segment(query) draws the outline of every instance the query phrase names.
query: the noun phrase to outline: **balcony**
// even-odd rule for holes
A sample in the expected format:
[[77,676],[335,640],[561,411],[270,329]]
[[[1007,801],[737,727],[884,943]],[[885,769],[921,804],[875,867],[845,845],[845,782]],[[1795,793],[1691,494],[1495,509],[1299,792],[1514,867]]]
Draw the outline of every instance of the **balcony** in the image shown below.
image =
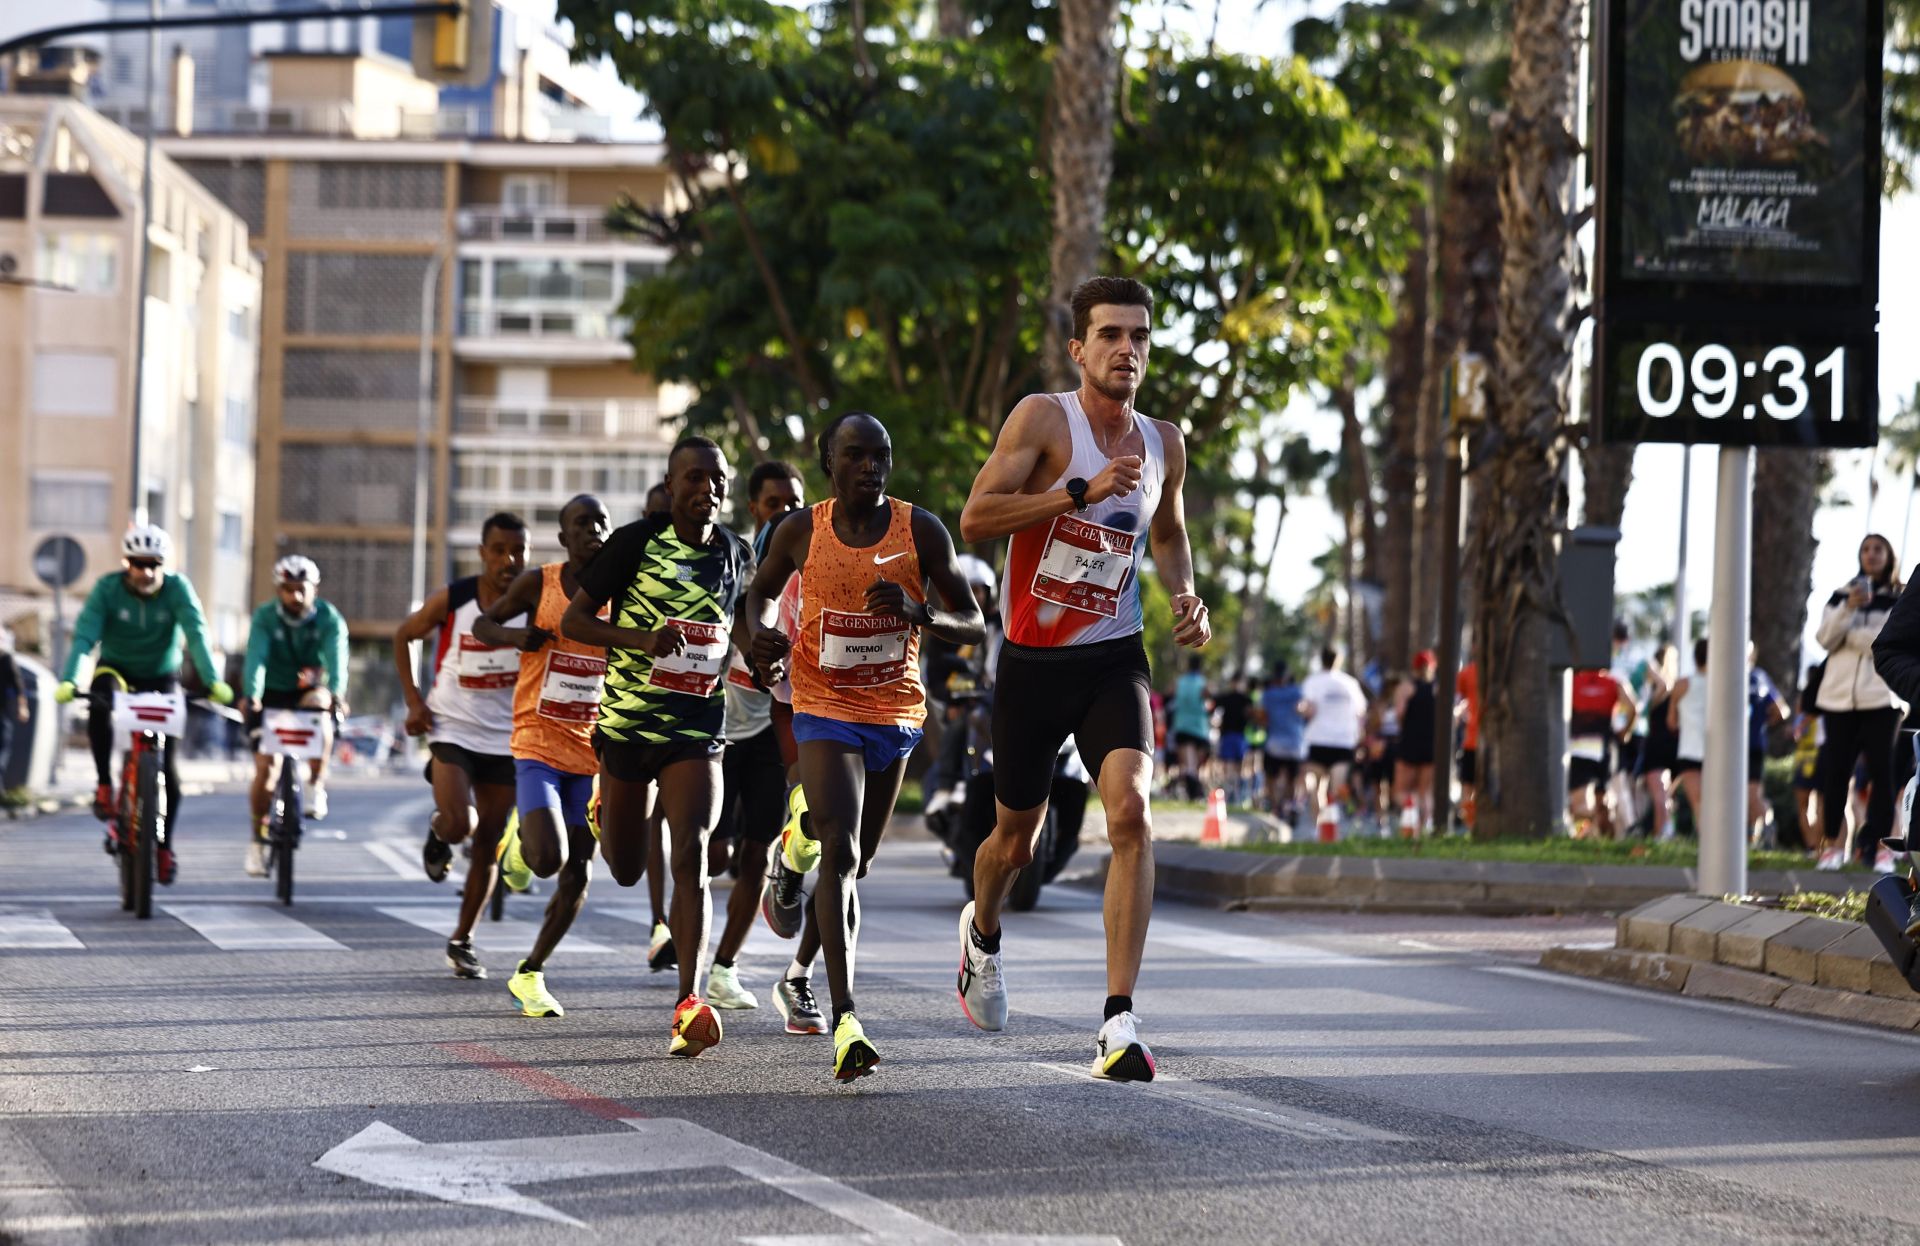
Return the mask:
[[517,300],[463,305],[455,351],[462,358],[478,360],[549,360],[564,361],[629,359],[631,351],[626,339],[631,323],[605,303],[564,300]]
[[605,226],[605,209],[558,206],[521,207],[501,205],[479,205],[462,209],[458,215],[461,241],[474,242],[583,243],[605,244],[626,241],[625,237],[614,233]]
[[629,442],[644,439],[663,441],[670,439],[671,431],[663,426],[659,404],[652,400],[614,400],[585,401],[490,399],[460,399],[455,408],[454,431],[456,437],[563,439],[571,438]]

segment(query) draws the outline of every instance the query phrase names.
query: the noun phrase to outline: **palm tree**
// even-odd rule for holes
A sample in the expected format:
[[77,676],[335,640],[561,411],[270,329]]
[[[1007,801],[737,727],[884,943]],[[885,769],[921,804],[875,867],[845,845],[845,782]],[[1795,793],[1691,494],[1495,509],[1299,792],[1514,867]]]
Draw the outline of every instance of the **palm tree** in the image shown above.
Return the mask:
[[1801,643],[1812,586],[1812,566],[1818,543],[1811,532],[1822,482],[1829,471],[1826,453],[1783,447],[1759,449],[1756,457],[1750,578],[1752,635],[1758,664],[1789,697],[1798,690],[1801,665]]
[[1881,426],[1881,443],[1885,450],[1888,465],[1907,481],[1908,489],[1903,521],[1898,534],[1898,547],[1905,549],[1910,533],[1916,487],[1920,487],[1920,386],[1916,386],[1915,392],[1903,400],[1892,416]]
[[1113,169],[1114,120],[1120,66],[1116,43],[1118,0],[1061,0],[1059,7],[1059,41],[1054,56],[1048,108],[1049,148],[1053,197],[1053,236],[1050,254],[1050,294],[1046,310],[1045,374],[1049,387],[1059,392],[1077,387],[1080,380],[1065,347],[1072,330],[1070,299],[1074,286],[1096,274],[1107,249],[1105,227],[1108,189]]
[[1575,306],[1574,124],[1583,102],[1578,98],[1576,64],[1580,7],[1574,0],[1515,0],[1507,109],[1494,126],[1500,158],[1500,216],[1504,241],[1498,335],[1492,375],[1488,444],[1479,488],[1497,500],[1478,527],[1473,611],[1483,702],[1480,804],[1475,834],[1542,837],[1560,822],[1561,794],[1553,791],[1541,742],[1549,738],[1548,649],[1558,597],[1556,539],[1566,513],[1562,473]]

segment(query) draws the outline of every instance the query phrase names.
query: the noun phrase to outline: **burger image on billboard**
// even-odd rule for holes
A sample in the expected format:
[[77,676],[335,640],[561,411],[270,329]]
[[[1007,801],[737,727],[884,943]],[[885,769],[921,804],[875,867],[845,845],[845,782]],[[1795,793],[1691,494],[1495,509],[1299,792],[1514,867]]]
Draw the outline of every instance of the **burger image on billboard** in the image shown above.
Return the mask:
[[1794,78],[1775,66],[1750,60],[1734,59],[1704,64],[1685,75],[1674,101],[1677,137],[1682,150],[1696,165],[1767,166],[1804,165],[1815,153],[1825,151],[1826,141],[1811,121],[1804,93]]

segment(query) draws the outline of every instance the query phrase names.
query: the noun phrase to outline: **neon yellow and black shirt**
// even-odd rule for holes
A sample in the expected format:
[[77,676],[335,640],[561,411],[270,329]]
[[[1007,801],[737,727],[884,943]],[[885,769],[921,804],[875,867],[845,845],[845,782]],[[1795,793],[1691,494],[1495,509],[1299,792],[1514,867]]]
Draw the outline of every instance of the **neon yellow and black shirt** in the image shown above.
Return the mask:
[[660,743],[683,740],[724,739],[724,687],[731,629],[750,576],[752,558],[744,539],[717,525],[704,549],[682,541],[666,517],[651,517],[618,528],[580,576],[580,587],[597,603],[610,603],[609,620],[617,626],[652,631],[671,624],[687,639],[681,654],[657,660],[640,650],[610,648],[597,729],[610,740],[631,743]]

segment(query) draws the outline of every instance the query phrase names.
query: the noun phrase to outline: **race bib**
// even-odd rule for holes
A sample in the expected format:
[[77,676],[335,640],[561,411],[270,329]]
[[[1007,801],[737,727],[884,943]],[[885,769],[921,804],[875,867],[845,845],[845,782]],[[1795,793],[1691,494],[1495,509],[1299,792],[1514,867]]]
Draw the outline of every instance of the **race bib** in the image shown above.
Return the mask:
[[1133,566],[1135,535],[1065,515],[1055,519],[1032,582],[1031,591],[1035,597],[1086,612],[1113,619],[1119,612],[1121,591]]
[[520,651],[512,648],[486,646],[469,632],[458,637],[458,686],[464,689],[480,691],[511,689],[517,681],[520,662]]
[[1572,757],[1595,761],[1605,761],[1607,754],[1605,737],[1597,735],[1576,735],[1569,738],[1569,752]]
[[597,717],[607,664],[604,656],[554,651],[547,654],[547,663],[537,706],[537,714],[541,717],[572,724],[592,723]]
[[907,675],[908,626],[894,616],[839,612],[823,608],[820,617],[819,666],[829,688],[869,688],[896,682]]
[[687,644],[679,654],[654,658],[648,678],[648,686],[661,690],[685,693],[701,697],[711,697],[717,689],[722,676],[728,648],[728,634],[717,624],[668,618],[664,623],[681,632]]

